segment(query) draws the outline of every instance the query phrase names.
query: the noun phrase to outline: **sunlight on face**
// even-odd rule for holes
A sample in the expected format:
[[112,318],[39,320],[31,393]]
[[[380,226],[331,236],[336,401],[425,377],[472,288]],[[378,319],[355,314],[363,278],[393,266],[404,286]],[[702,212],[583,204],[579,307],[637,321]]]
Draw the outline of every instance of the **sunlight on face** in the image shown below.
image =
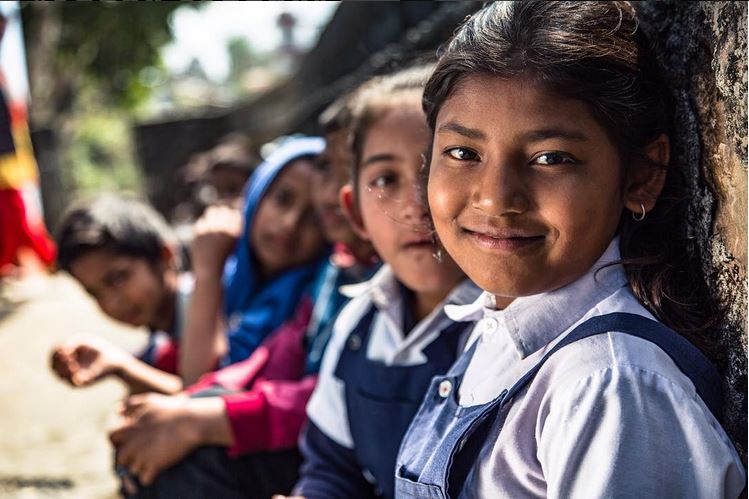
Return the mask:
[[497,296],[500,307],[516,298],[553,290],[569,284],[583,275],[602,254],[615,234],[623,206],[620,159],[614,145],[583,103],[558,97],[533,82],[522,79],[507,80],[488,76],[473,76],[462,82],[440,109],[436,122],[428,191],[429,202],[436,229],[447,251],[479,286]]
[[369,128],[363,146],[358,189],[360,196],[359,208],[368,236],[380,257],[392,267],[395,274],[406,286],[415,291],[449,290],[463,279],[463,274],[449,257],[438,263],[434,255],[437,249],[434,245],[423,197],[419,191],[422,155],[428,144],[428,131],[423,114],[418,105],[389,111]]

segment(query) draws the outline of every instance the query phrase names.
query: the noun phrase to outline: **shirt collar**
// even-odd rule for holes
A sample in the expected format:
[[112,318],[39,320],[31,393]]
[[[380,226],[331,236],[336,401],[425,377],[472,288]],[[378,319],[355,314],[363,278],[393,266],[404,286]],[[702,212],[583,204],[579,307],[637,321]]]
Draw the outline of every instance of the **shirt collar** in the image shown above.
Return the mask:
[[399,286],[390,266],[385,264],[367,281],[359,283],[341,286],[340,290],[341,294],[349,298],[354,298],[364,294],[369,293],[374,304],[379,308],[385,308],[394,300],[400,300],[400,294]]
[[[354,298],[369,292],[372,300],[378,309],[387,308],[393,301],[402,299],[398,281],[390,266],[385,264],[367,281],[359,283],[341,286],[340,293],[349,298]],[[443,302],[446,307],[454,307],[473,302],[482,292],[472,281],[466,279],[453,289]]]
[[445,313],[451,319],[457,321],[476,321],[486,317],[492,317],[504,324],[519,355],[523,358],[538,350],[569,328],[593,306],[628,283],[622,266],[618,264],[605,266],[620,259],[619,246],[619,238],[615,237],[603,254],[587,273],[572,283],[557,290],[530,296],[517,298],[505,310],[495,310],[494,297],[485,291],[472,303],[465,305],[450,305],[445,307]]

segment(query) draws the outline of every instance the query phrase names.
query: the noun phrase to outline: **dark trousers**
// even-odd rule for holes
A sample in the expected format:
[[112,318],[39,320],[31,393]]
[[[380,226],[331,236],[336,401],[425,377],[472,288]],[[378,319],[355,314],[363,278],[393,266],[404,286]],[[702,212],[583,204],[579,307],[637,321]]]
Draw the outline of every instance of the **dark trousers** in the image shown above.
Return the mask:
[[135,495],[125,496],[131,499],[237,499],[241,498],[260,499],[270,499],[273,494],[288,494],[297,480],[301,457],[296,449],[276,452],[259,452],[233,459],[227,456],[225,448],[217,447],[202,447],[175,466],[161,473],[153,484],[147,487],[141,486]]

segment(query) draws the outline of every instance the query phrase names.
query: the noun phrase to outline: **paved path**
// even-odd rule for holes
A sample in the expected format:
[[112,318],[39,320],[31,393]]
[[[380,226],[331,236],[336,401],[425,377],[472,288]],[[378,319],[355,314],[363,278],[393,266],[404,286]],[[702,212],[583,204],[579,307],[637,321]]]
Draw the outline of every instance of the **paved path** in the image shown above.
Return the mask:
[[106,437],[106,429],[117,423],[116,406],[125,394],[124,386],[116,380],[105,380],[89,388],[74,389],[60,382],[51,372],[48,366],[49,353],[53,345],[77,334],[96,334],[117,344],[134,350],[145,342],[145,333],[120,326],[106,319],[72,279],[63,274],[50,277],[36,277],[13,283],[5,283],[0,290],[0,497],[12,499],[43,498],[82,499],[109,499],[117,497],[117,483],[111,471],[112,452]]

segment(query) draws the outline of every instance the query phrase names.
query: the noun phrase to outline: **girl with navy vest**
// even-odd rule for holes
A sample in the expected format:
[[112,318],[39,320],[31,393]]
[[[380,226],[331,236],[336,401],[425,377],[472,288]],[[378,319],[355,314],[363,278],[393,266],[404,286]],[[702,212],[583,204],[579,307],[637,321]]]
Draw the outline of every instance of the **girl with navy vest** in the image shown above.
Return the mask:
[[652,56],[631,5],[623,2],[526,2],[491,3],[466,22],[454,35],[425,88],[423,103],[433,135],[427,196],[436,230],[445,250],[485,292],[471,305],[445,307],[448,318],[478,321],[462,355],[446,375],[435,377],[402,443],[395,468],[397,498],[602,497],[738,497],[747,477],[735,448],[720,424],[720,377],[697,345],[707,344],[716,317],[706,288],[691,260],[691,244],[683,237],[685,221],[676,165],[669,165],[668,109]]
[[419,100],[429,69],[422,67],[371,80],[354,97],[352,136],[354,164],[351,184],[341,189],[341,204],[361,237],[371,242],[386,265],[369,281],[343,289],[352,299],[336,319],[330,344],[325,353],[317,385],[307,408],[309,423],[300,443],[305,462],[295,491],[309,499],[393,497],[393,472],[398,445],[433,375],[444,373],[455,359],[469,324],[448,320],[443,311],[444,304],[467,304],[480,293],[449,258],[436,259],[425,206],[418,185],[428,134]]

